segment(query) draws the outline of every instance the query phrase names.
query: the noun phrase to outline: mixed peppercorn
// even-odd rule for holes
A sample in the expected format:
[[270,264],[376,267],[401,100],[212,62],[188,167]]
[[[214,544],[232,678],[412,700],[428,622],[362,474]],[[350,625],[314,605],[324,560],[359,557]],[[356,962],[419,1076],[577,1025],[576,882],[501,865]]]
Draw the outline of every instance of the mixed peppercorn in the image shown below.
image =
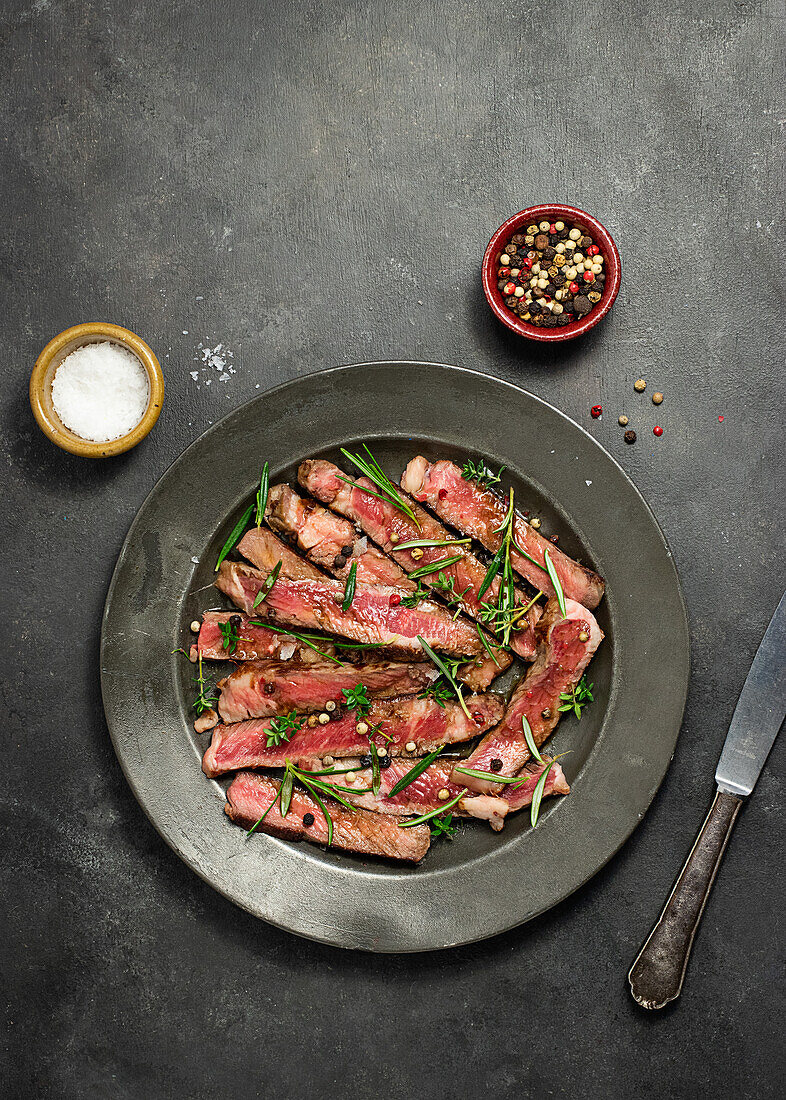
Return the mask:
[[504,249],[498,254],[497,284],[506,305],[518,318],[539,327],[561,327],[585,316],[600,302],[606,281],[603,256],[593,238],[580,229],[561,220],[550,222],[546,220],[528,225],[525,232],[514,233]]

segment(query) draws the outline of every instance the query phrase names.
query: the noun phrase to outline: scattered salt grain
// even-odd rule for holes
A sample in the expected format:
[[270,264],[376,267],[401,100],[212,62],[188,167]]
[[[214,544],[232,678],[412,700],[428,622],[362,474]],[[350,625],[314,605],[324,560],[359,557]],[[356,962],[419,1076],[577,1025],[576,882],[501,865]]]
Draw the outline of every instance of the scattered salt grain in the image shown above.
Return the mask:
[[142,419],[149,400],[149,382],[144,368],[136,356],[118,344],[105,342],[84,345],[69,354],[57,369],[52,382],[52,399],[55,410],[65,425],[81,438],[97,442],[105,442],[117,439],[131,431]]

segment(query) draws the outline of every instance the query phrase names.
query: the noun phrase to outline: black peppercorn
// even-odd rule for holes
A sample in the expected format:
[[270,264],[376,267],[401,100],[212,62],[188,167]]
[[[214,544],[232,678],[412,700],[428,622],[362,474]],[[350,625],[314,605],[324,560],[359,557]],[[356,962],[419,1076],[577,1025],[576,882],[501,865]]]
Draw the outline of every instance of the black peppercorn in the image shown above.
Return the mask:
[[490,761],[489,767],[491,772],[498,773],[502,768],[503,764],[502,760],[498,758],[495,758]]
[[333,561],[333,567],[336,569],[342,569],[346,564],[347,559],[341,554],[337,554]]
[[360,759],[361,766],[364,768],[370,767],[372,763],[372,756],[369,754],[364,754]]
[[303,817],[303,825],[307,828],[311,827],[314,824],[315,820],[313,813],[307,812]]
[[632,430],[627,430],[624,434],[624,440],[626,444],[632,444],[636,442],[636,432]]

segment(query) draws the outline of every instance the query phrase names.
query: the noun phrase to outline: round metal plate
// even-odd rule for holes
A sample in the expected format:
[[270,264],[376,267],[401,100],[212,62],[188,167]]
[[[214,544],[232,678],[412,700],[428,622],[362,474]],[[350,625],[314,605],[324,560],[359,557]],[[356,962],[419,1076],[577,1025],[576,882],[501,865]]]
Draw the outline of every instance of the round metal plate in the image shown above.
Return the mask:
[[[194,442],[163,476],[141,508],[127,536],[109,590],[102,629],[101,666],[104,705],[113,744],[134,794],[164,840],[204,879],[241,907],[291,932],[342,947],[388,952],[429,950],[475,941],[518,925],[561,901],[600,869],[640,822],[668,768],[680,728],[689,674],[688,630],[678,576],[663,534],[636,488],[608,453],[575,423],[538,398],[509,384],[465,369],[435,364],[384,362],[335,368],[283,385],[232,413]],[[556,751],[570,751],[562,763],[573,790],[568,797],[546,801],[535,831],[526,813],[513,816],[499,835],[473,821],[463,825],[453,842],[437,841],[421,866],[406,868],[256,834],[249,839],[223,815],[223,787],[202,774],[199,761],[207,739],[193,734],[191,709],[193,666],[171,650],[191,642],[188,624],[203,609],[222,603],[212,583],[216,554],[256,489],[261,463],[269,461],[272,481],[292,478],[300,460],[313,455],[337,456],[339,447],[367,442],[393,477],[415,453],[458,460],[482,455],[493,465],[504,465],[519,507],[542,516],[544,532],[560,534],[560,545],[595,568],[607,580],[607,594],[596,616],[607,636],[590,668],[596,698],[579,721],[567,715],[549,744]]]

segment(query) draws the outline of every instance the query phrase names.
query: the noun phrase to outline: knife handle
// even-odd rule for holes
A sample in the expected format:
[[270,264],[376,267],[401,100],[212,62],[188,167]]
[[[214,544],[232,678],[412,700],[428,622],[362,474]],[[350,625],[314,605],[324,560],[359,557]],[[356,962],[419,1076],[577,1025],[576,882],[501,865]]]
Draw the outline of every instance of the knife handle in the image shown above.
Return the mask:
[[742,802],[740,798],[719,790],[658,921],[629,971],[628,978],[634,999],[645,1009],[659,1009],[679,996],[694,938],[722,857]]

